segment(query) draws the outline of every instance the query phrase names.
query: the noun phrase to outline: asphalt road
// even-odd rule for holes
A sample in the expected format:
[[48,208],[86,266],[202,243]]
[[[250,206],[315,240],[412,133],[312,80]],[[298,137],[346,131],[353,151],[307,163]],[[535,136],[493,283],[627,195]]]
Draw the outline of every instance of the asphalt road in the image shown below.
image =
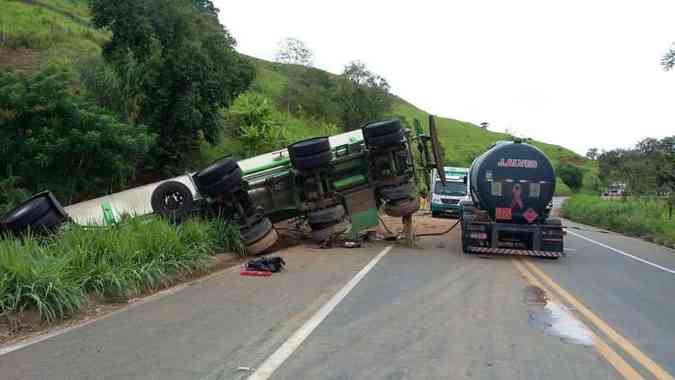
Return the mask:
[[[675,269],[675,252],[648,243],[568,222],[567,257],[560,260],[489,258],[462,254],[455,230],[446,236],[422,239],[419,248],[411,249],[396,245],[387,252],[384,242],[357,249],[318,250],[299,246],[282,252],[288,263],[287,270],[268,278],[240,277],[237,268],[227,269],[180,291],[122,311],[82,327],[12,351],[10,346],[0,358],[0,379],[510,379],[577,379],[666,378],[675,373],[675,275],[666,269]],[[632,258],[596,243],[618,249]],[[451,221],[439,220],[439,229]]]

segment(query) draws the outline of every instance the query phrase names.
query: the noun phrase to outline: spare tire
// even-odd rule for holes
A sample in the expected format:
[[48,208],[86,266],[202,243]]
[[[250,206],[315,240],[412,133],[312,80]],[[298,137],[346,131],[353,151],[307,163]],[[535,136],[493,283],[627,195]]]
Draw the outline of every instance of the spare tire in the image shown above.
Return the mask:
[[345,209],[341,204],[336,206],[311,212],[308,215],[308,225],[313,226],[320,225],[338,221],[343,219],[345,215]]
[[237,162],[230,158],[225,158],[215,162],[206,168],[193,175],[194,182],[199,189],[210,186],[219,181],[226,176],[230,175],[230,173],[239,168]]
[[180,222],[192,211],[193,205],[193,195],[189,188],[183,183],[175,181],[169,181],[161,184],[153,191],[151,198],[151,204],[153,212],[174,222]]
[[390,119],[386,120],[370,123],[363,127],[362,130],[365,139],[369,139],[374,137],[386,135],[398,132],[402,130],[402,125],[399,119]]
[[294,168],[301,171],[308,171],[317,169],[326,166],[331,163],[332,157],[332,152],[329,150],[313,155],[301,157],[297,157],[291,158],[292,163]]
[[388,216],[397,217],[403,217],[411,215],[420,209],[419,198],[415,197],[404,200],[395,202],[388,202],[385,206],[385,212]]
[[234,170],[217,181],[213,182],[210,185],[202,186],[197,185],[199,192],[210,197],[216,197],[225,193],[233,192],[239,189],[243,181],[243,171],[237,166]]
[[289,155],[292,159],[296,157],[303,157],[310,156],[330,150],[330,145],[328,137],[317,137],[297,142],[288,146]]

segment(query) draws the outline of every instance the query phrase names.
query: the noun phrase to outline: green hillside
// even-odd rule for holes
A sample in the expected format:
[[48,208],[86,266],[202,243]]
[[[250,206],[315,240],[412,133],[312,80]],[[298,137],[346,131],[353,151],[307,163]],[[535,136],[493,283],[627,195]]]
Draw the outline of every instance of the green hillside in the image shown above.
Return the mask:
[[[15,69],[31,71],[49,64],[74,65],[100,55],[102,45],[109,37],[108,33],[91,28],[86,0],[40,0],[20,1],[0,0],[0,70]],[[249,57],[255,66],[257,76],[249,91],[274,101],[279,115],[279,122],[284,128],[287,142],[305,138],[339,132],[334,124],[309,113],[288,111],[282,101],[287,84],[309,70],[320,76],[334,79],[338,76],[317,69],[291,65],[283,65]],[[445,150],[446,162],[451,165],[468,166],[474,158],[496,141],[511,139],[507,134],[483,130],[473,124],[439,116],[438,121],[440,137]],[[536,141],[530,142],[541,148],[554,163],[567,162],[590,168],[590,164],[584,158],[569,150],[559,146]],[[225,154],[239,151],[239,155],[244,155],[238,142],[226,138],[217,145],[202,144],[201,156],[197,165]],[[415,117],[426,125],[428,113],[397,97],[391,116],[401,117],[410,126]],[[562,185],[560,189],[563,193],[569,191]]]

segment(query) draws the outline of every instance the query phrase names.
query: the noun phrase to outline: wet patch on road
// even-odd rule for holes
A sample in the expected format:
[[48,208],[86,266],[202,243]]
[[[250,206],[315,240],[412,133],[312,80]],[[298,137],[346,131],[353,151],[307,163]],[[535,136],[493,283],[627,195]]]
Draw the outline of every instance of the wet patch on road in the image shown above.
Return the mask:
[[588,327],[576,318],[573,315],[569,309],[563,305],[552,301],[546,296],[546,292],[542,289],[536,286],[527,286],[524,291],[524,302],[527,306],[529,315],[528,322],[531,327],[542,330],[547,335],[558,337],[564,342],[588,346],[594,346],[594,341],[593,335]]

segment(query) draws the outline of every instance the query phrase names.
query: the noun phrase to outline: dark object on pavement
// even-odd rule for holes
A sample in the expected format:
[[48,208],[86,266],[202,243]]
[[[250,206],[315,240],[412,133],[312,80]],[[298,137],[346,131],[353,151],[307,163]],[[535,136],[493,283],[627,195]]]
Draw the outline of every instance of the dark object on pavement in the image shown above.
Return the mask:
[[262,257],[251,260],[246,264],[246,271],[252,271],[271,272],[276,273],[283,269],[286,264],[282,257],[274,256],[272,257]]
[[50,191],[44,191],[33,196],[27,200],[10,212],[6,214],[0,222],[1,229],[16,235],[22,235],[29,231],[39,234],[46,234],[55,232],[58,227],[70,219],[60,204]]

